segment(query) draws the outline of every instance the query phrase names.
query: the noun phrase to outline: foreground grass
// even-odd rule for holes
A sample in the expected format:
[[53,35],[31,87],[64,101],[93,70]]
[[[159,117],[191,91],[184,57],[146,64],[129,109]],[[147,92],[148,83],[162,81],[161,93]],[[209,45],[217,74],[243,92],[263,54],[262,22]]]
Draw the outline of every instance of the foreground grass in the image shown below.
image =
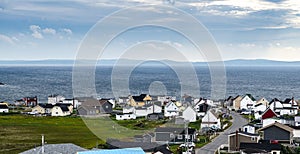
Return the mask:
[[81,146],[85,148],[91,148],[95,147],[97,142],[100,143],[105,143],[102,141],[91,132],[86,126],[82,119],[78,117],[35,117],[23,115],[0,115],[0,153],[18,153],[40,145],[41,143],[41,134],[45,134],[45,140],[47,144],[62,143],[73,143],[77,145]]
[[0,115],[0,153],[18,153],[41,145],[41,134],[45,134],[45,140],[47,144],[68,143],[73,143],[84,148],[90,149],[96,146],[96,144],[100,145],[104,145],[106,139],[111,138],[131,141],[134,135],[139,135],[144,134],[145,131],[152,131],[156,126],[164,124],[166,121],[162,120],[158,121],[147,121],[143,118],[136,120],[120,121],[112,120],[108,117],[87,118],[73,117],[35,117],[26,115],[12,114],[10,115]]

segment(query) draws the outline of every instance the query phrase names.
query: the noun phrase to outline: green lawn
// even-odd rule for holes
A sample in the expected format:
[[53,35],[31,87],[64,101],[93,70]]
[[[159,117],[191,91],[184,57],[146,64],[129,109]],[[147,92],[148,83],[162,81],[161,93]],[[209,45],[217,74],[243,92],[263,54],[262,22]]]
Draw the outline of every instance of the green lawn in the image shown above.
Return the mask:
[[17,153],[40,145],[41,139],[41,134],[45,134],[45,141],[47,144],[58,143],[73,143],[77,145],[81,146],[85,148],[91,148],[96,146],[97,140],[99,144],[100,143],[105,143],[99,139],[88,129],[80,117],[35,117],[23,115],[0,115],[0,153]]
[[16,153],[21,152],[39,145],[41,144],[41,134],[45,134],[45,140],[47,144],[62,143],[73,143],[82,147],[90,149],[96,146],[96,143],[100,144],[104,144],[107,138],[112,138],[126,140],[131,140],[134,135],[140,135],[145,133],[145,131],[149,132],[154,130],[154,128],[167,122],[163,120],[153,121],[148,121],[143,118],[135,120],[130,120],[120,121],[112,120],[108,117],[89,118],[71,117],[35,117],[27,115],[10,114],[8,115],[0,115],[0,153]]

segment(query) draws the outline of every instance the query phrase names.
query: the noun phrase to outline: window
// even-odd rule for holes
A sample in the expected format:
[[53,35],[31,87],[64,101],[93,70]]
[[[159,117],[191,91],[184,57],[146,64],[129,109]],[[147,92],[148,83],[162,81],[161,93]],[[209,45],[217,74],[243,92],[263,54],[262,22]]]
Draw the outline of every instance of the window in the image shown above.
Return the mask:
[[58,112],[55,113],[58,114]]
[[251,137],[251,141],[255,141],[255,137]]
[[185,135],[186,140],[187,139],[190,139],[190,135]]
[[170,138],[174,138],[175,137],[173,133],[171,133],[170,136]]
[[106,109],[108,109],[108,106],[106,106]]
[[179,139],[183,139],[183,136],[182,135],[178,135],[177,139],[178,138]]

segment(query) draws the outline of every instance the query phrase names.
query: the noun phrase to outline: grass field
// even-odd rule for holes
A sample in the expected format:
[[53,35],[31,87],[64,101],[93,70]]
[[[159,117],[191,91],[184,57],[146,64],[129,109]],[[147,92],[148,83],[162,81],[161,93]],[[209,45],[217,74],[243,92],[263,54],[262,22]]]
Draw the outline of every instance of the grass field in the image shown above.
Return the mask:
[[97,142],[100,144],[105,142],[95,136],[86,126],[80,117],[35,117],[23,115],[0,115],[0,153],[17,153],[32,148],[41,144],[41,134],[45,134],[45,141],[47,144],[60,143],[73,143],[77,145],[81,146],[85,148],[91,148],[95,147]]
[[[74,116],[66,117],[37,117],[26,115],[17,114],[3,115],[0,114],[0,153],[18,153],[41,145],[41,135],[45,134],[45,141],[47,144],[68,143],[73,143],[89,150],[97,145],[104,145],[107,138],[111,138],[125,140],[131,140],[134,135],[140,135],[146,132],[153,132],[155,127],[169,124],[166,120],[148,121],[144,118],[140,118],[136,120],[117,121],[112,117],[108,117],[86,118],[82,118]],[[193,126],[199,126],[199,122],[198,121],[190,125]]]
[[[17,153],[41,145],[41,134],[45,134],[45,141],[47,144],[66,143],[73,143],[82,147],[90,149],[91,148],[96,147],[96,144],[104,144],[106,138],[112,138],[126,140],[130,140],[135,135],[139,135],[144,134],[145,131],[153,131],[154,128],[165,123],[163,120],[157,121],[147,121],[144,119],[121,121],[112,120],[108,117],[89,118],[71,117],[36,117],[25,115],[16,114],[14,115],[0,115],[0,153]],[[104,139],[102,141],[98,138]]]

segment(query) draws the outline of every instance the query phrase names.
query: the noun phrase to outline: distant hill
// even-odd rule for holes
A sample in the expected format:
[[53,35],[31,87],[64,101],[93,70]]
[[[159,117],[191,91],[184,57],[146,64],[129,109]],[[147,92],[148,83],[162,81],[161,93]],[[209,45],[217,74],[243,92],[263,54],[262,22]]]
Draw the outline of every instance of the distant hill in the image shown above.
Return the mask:
[[[75,61],[73,60],[57,60],[54,59],[50,60],[0,60],[0,66],[73,66]],[[249,60],[241,59],[237,59],[235,60],[231,60],[225,61],[223,62],[225,66],[282,66],[280,67],[289,66],[300,66],[300,61],[287,62],[285,61],[277,61],[261,59]],[[124,59],[120,60],[110,59],[105,59],[107,60],[102,60],[97,63],[97,65],[106,66],[112,66],[116,64],[117,61],[121,66],[131,65],[142,62],[143,61],[137,60],[132,60]],[[179,62],[168,60],[164,60],[159,63],[156,61],[149,61],[145,63],[142,63],[146,66],[161,66],[163,62],[164,63],[167,63],[171,65],[176,65],[180,66],[180,65],[184,66],[189,63],[185,62]],[[208,62],[193,62],[192,64],[195,66],[207,66]],[[78,63],[83,64],[91,64],[92,61],[84,60],[80,60],[82,61],[78,61]],[[214,62],[213,63],[221,64],[223,63]]]

